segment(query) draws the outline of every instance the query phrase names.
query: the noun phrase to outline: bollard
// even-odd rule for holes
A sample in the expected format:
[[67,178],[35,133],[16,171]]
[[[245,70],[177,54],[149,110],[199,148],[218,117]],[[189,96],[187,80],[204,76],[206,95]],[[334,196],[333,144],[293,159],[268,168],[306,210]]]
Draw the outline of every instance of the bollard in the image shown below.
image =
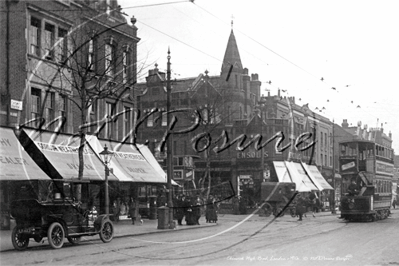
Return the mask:
[[169,229],[169,208],[165,206],[163,206],[158,208],[158,225],[157,229]]

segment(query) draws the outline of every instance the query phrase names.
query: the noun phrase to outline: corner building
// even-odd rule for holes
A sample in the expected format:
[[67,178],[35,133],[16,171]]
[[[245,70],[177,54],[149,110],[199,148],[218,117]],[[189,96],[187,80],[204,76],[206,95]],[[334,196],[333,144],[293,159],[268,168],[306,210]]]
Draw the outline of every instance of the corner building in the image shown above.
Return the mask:
[[[172,134],[172,151],[174,159],[174,180],[181,184],[183,193],[187,194],[206,193],[207,187],[211,187],[210,193],[222,199],[229,195],[219,184],[223,182],[231,182],[234,192],[244,198],[248,207],[254,206],[260,199],[260,185],[263,180],[277,181],[277,176],[273,166],[273,161],[283,161],[289,158],[315,164],[327,175],[332,173],[332,123],[326,118],[312,111],[305,105],[301,106],[295,103],[295,98],[286,98],[279,95],[260,96],[261,82],[257,73],[249,75],[248,69],[243,67],[234,31],[231,30],[219,76],[209,76],[207,71],[192,78],[184,78],[171,81],[171,112],[178,119],[173,130],[185,133]],[[149,70],[146,82],[138,84],[137,88],[142,93],[136,98],[141,115],[141,122],[137,130],[138,142],[143,143],[147,141],[150,149],[166,170],[166,150],[164,136],[167,130],[166,109],[167,100],[166,73],[160,71],[157,64],[154,69]],[[278,137],[273,138],[278,132],[282,132],[284,136],[279,146],[281,148],[289,144],[305,132],[310,132],[315,143],[311,148],[301,152],[287,148],[279,151],[275,148]],[[262,150],[254,148],[259,135],[263,136],[262,143],[272,139]],[[222,202],[222,211],[229,212],[233,211],[233,200]],[[218,152],[213,151],[215,147],[222,147],[223,141],[234,144]],[[245,149],[237,149],[237,143],[243,145],[250,143]],[[310,137],[301,146],[309,145],[312,141]]]

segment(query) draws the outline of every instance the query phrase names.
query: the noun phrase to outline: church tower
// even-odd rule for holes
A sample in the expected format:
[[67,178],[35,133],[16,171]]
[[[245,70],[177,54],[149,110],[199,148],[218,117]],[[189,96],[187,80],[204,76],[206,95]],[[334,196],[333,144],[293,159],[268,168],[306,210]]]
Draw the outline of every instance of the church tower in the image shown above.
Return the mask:
[[248,70],[243,68],[236,40],[233,29],[231,29],[221,69],[220,82],[225,101],[225,110],[228,122],[232,123],[237,120],[247,119],[246,96],[246,85],[243,77],[247,75]]

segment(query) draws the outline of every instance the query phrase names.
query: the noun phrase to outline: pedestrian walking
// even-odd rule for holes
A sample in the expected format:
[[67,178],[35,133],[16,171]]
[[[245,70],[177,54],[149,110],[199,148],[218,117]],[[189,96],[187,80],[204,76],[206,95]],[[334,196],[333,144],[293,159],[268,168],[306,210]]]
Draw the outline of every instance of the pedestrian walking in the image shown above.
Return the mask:
[[306,199],[302,196],[304,195],[298,194],[298,198],[296,204],[296,212],[299,217],[298,221],[302,221],[303,214],[305,213],[306,203]]
[[309,195],[308,200],[309,198],[309,205],[311,209],[312,213],[312,216],[315,217],[315,212],[317,212],[318,208],[316,200],[317,196],[315,192],[310,192]]
[[176,218],[178,222],[178,225],[182,225],[182,221],[184,217],[185,213],[185,201],[186,199],[184,194],[183,194],[177,199],[176,212]]
[[217,204],[213,195],[210,195],[208,201],[207,199],[206,210],[206,222],[209,223],[216,223],[218,219],[217,214],[217,208],[216,204]]
[[[139,205],[137,200],[136,200],[132,197],[130,197],[129,206],[129,213],[133,226],[135,223],[137,218],[140,218],[139,215]],[[143,223],[141,219],[140,220],[140,222]]]

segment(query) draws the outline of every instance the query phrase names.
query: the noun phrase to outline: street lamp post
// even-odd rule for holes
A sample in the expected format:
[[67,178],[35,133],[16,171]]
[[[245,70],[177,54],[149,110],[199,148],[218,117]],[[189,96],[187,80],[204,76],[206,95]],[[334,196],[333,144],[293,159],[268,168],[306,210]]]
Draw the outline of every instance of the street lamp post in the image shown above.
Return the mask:
[[[173,219],[173,208],[172,193],[172,189],[171,182],[173,174],[173,158],[172,147],[173,143],[172,139],[172,135],[170,135],[167,141],[167,191],[169,214],[168,213],[169,228],[174,230],[175,226]],[[170,58],[171,58],[170,54],[170,50],[168,48],[167,65],[167,124],[169,128],[171,121],[169,111],[170,113],[171,103],[171,83],[170,78],[171,80]]]
[[103,157],[103,161],[105,165],[105,212],[108,217],[109,213],[109,193],[108,182],[109,170],[110,172],[108,165],[110,162],[114,153],[114,152],[108,150],[108,148],[105,144],[103,152],[98,153]]
[[[263,139],[263,110],[262,110],[264,106],[265,101],[264,100],[262,96],[261,97],[259,103],[258,101],[260,113],[261,122],[260,133]],[[264,165],[264,154],[263,147],[261,147],[261,155],[260,153],[261,159],[261,176],[262,182],[264,179],[264,174],[265,176],[264,170],[265,172]]]

